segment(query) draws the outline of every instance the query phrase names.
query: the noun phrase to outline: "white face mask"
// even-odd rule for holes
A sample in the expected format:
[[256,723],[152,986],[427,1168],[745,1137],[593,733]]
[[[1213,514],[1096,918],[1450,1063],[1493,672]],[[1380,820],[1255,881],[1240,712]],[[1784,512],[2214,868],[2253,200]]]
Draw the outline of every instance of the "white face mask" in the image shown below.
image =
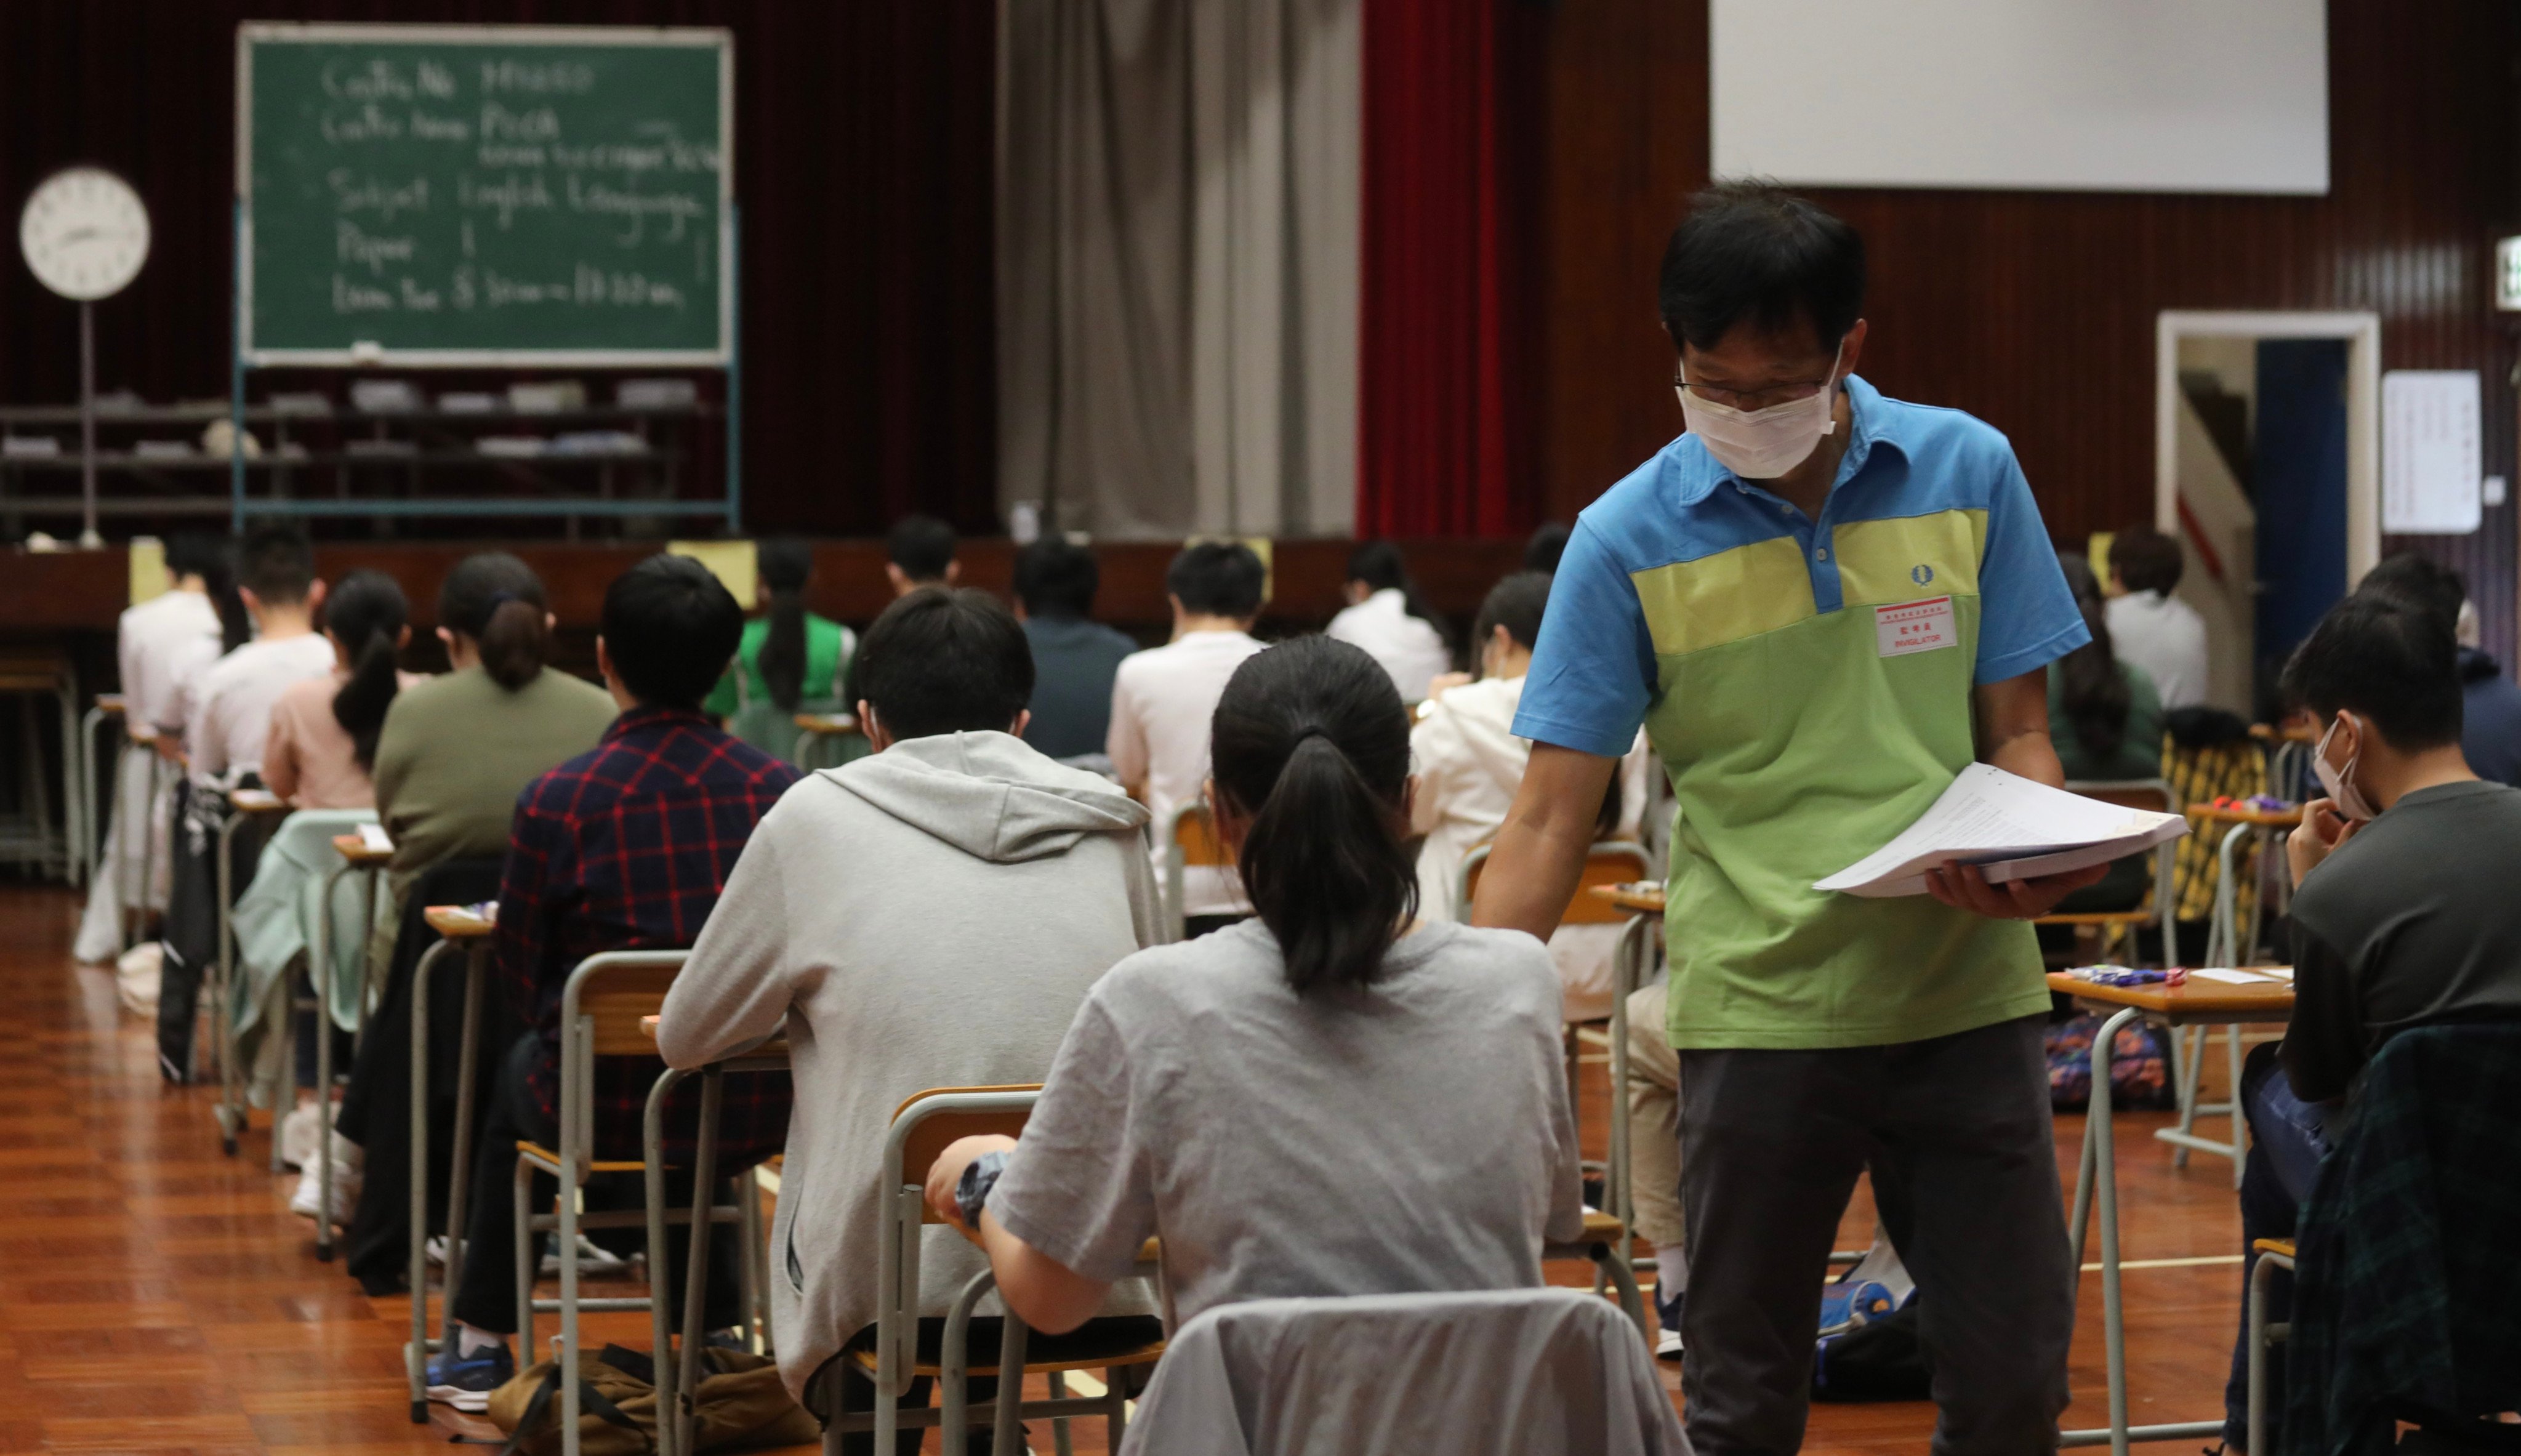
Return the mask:
[[[2356,753],[2349,758],[2343,769],[2332,766],[2327,760],[2326,751],[2339,727],[2347,720],[2342,711],[2315,747],[2312,767],[2325,795],[2335,802],[2340,812],[2350,821],[2364,822],[2377,818],[2377,812],[2353,782],[2354,771],[2360,758],[2361,739]],[[2359,724],[2359,732],[2369,732],[2368,727]]]
[[1770,479],[1786,475],[1811,455],[1822,437],[1833,432],[1838,363],[1846,347],[1842,341],[1827,381],[1812,396],[1752,412],[1703,399],[1684,385],[1675,386],[1688,432],[1699,436],[1714,458],[1744,479]]

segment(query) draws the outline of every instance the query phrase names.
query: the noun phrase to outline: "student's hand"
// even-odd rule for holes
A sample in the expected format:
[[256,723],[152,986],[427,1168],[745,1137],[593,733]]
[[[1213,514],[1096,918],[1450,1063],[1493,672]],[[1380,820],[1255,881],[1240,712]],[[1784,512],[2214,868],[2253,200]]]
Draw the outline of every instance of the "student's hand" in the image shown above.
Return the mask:
[[2292,881],[2297,887],[2307,875],[2361,827],[2340,813],[2333,799],[2324,796],[2308,800],[2304,805],[2302,822],[2287,839],[2287,855]]
[[1979,866],[1948,860],[1942,867],[1926,872],[1927,892],[1944,905],[1994,919],[2030,920],[2046,914],[2067,894],[2099,882],[2109,870],[2106,863],[2054,875],[2013,882],[1990,883]]
[[965,1168],[981,1156],[989,1152],[1015,1149],[1017,1140],[1001,1135],[983,1135],[962,1138],[948,1145],[932,1165],[925,1182],[924,1196],[929,1206],[940,1217],[957,1228],[965,1228],[956,1193]]
[[1467,685],[1474,681],[1472,674],[1465,672],[1447,672],[1435,676],[1430,682],[1425,701],[1431,704],[1440,700],[1443,694],[1450,689]]

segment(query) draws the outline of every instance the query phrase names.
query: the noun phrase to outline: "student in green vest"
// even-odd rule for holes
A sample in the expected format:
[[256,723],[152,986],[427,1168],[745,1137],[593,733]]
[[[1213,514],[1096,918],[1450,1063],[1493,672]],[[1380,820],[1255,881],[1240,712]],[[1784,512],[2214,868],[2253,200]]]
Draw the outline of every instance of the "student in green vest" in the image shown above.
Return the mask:
[[802,597],[811,575],[811,547],[796,537],[761,541],[756,550],[758,592],[764,614],[746,623],[735,661],[704,705],[704,712],[725,720],[728,731],[756,749],[795,762],[800,733],[794,722],[796,713],[844,711],[848,667],[855,651],[855,637],[848,627],[805,610]]

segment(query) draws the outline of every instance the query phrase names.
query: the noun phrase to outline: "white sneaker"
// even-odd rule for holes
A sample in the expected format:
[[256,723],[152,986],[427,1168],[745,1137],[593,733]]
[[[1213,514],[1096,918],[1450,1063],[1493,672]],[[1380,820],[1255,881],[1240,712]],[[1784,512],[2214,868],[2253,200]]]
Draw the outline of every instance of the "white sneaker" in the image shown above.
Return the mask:
[[[337,1228],[345,1227],[351,1222],[361,1189],[361,1175],[357,1169],[344,1167],[337,1162],[334,1172],[331,1223]],[[302,1172],[290,1203],[290,1210],[298,1216],[312,1219],[316,1214],[319,1179],[311,1161]]]
[[427,1239],[424,1248],[425,1259],[429,1264],[443,1267],[446,1262],[447,1241],[444,1235],[435,1235]]
[[1667,1328],[1659,1332],[1654,1352],[1658,1359],[1673,1359],[1680,1357],[1683,1352],[1682,1337],[1676,1328]]
[[303,1168],[314,1164],[318,1149],[317,1139],[320,1126],[320,1112],[317,1104],[310,1102],[298,1105],[280,1122],[279,1133],[281,1161],[285,1166]]
[[[635,1254],[626,1259],[593,1243],[584,1233],[577,1235],[578,1270],[581,1278],[626,1277],[632,1270],[634,1263],[644,1263],[643,1255]],[[539,1274],[545,1277],[556,1277],[560,1273],[561,1265],[555,1240],[546,1242],[545,1251],[539,1262]]]

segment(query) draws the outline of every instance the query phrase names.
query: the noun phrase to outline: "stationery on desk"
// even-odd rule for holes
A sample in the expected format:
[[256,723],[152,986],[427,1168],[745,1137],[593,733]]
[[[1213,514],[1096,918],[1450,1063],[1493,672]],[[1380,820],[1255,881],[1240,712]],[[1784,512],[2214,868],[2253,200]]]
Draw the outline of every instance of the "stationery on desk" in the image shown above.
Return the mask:
[[390,853],[394,847],[391,838],[381,824],[370,822],[358,826],[363,848],[371,852],[382,853]]
[[2053,789],[1987,764],[1973,764],[1963,770],[1921,817],[1876,852],[1814,885],[1813,888],[1875,898],[1925,893],[1927,872],[1949,860],[1978,865],[1990,882],[2018,881],[2069,872],[2149,850],[2187,832],[2184,816],[2131,808]]

